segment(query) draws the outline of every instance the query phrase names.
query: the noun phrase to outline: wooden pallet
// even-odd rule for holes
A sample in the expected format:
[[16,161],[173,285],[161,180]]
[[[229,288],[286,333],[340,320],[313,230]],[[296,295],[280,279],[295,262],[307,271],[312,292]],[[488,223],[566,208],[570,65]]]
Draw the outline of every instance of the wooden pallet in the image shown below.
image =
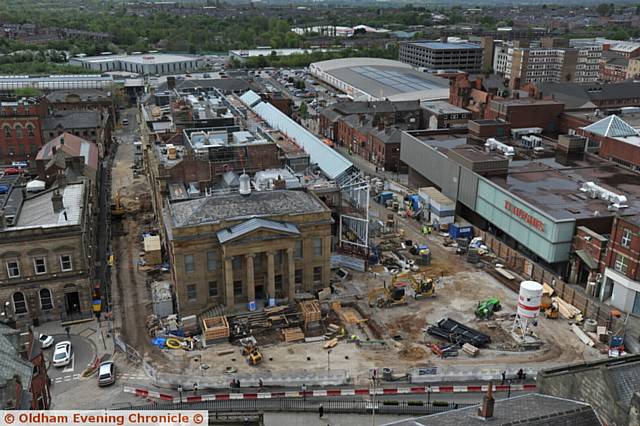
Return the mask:
[[290,342],[303,341],[305,338],[304,332],[298,327],[294,327],[286,329],[282,329],[282,334],[285,341],[286,342]]
[[315,300],[306,301],[300,302],[299,307],[304,319],[304,324],[305,330],[307,329],[309,324],[321,321],[321,312],[319,302]]

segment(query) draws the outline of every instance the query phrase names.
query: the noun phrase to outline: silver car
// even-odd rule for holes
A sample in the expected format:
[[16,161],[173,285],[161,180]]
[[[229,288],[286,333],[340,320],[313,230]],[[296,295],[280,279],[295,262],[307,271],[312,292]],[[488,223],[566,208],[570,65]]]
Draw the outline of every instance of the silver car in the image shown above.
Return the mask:
[[61,367],[66,366],[71,363],[72,357],[72,346],[70,341],[64,341],[56,344],[54,351],[53,360],[52,362],[54,367]]
[[98,384],[100,386],[107,386],[115,383],[116,374],[115,371],[115,365],[113,361],[104,361],[99,365]]

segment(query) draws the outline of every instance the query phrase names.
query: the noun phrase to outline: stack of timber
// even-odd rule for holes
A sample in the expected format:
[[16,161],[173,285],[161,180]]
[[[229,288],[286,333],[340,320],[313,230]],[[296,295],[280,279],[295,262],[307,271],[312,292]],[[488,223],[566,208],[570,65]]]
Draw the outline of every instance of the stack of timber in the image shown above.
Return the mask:
[[218,316],[220,317],[215,317],[203,319],[203,336],[206,344],[211,344],[223,340],[228,339],[230,335],[229,326],[226,316]]
[[552,299],[557,303],[559,312],[564,319],[571,319],[576,318],[577,321],[581,321],[582,317],[581,311],[577,308],[569,303],[558,297]]
[[466,344],[463,344],[462,349],[465,353],[473,357],[477,356],[479,352],[479,349],[476,347],[468,343],[464,343]]
[[304,332],[298,327],[291,327],[293,328],[282,329],[282,334],[285,342],[292,342],[303,341],[305,338]]
[[299,303],[299,308],[302,313],[304,321],[304,327],[306,331],[309,326],[318,325],[321,320],[321,312],[319,302],[316,300],[311,300],[309,301],[304,301]]

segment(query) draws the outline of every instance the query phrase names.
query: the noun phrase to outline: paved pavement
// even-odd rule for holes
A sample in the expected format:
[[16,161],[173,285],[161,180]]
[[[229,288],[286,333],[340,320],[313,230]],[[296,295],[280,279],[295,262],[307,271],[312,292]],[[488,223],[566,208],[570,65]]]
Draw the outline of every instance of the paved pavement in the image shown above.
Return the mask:
[[410,415],[377,415],[373,417],[370,415],[346,414],[333,414],[335,413],[325,414],[322,419],[315,413],[264,413],[264,426],[296,426],[300,425],[311,426],[364,426],[379,425],[408,418]]

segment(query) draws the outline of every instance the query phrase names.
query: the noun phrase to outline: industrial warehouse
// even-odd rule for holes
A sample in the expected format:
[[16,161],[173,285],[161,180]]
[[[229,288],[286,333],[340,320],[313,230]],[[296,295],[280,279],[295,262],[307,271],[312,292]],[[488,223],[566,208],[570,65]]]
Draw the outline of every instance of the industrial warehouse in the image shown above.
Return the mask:
[[449,82],[444,78],[420,72],[415,69],[410,65],[397,61],[373,58],[350,58],[323,61],[310,64],[309,69],[311,74],[320,80],[338,89],[348,95],[354,100],[388,100],[395,101],[424,100],[436,100],[447,99],[449,95]]

